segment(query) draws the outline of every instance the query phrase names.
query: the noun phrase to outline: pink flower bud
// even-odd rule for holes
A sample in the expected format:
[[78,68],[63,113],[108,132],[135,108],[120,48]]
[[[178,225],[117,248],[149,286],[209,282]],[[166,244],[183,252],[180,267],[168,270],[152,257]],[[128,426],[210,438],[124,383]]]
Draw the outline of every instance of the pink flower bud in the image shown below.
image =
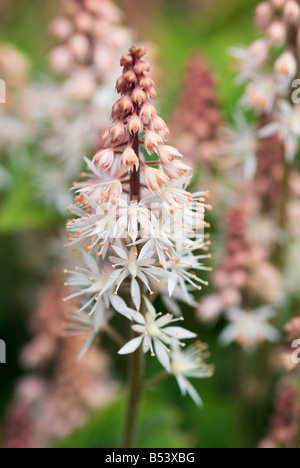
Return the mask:
[[61,73],[65,73],[68,72],[71,66],[73,58],[72,54],[68,47],[64,46],[61,46],[54,49],[49,56],[49,60],[52,67],[57,71]]
[[290,79],[294,78],[297,72],[297,64],[296,60],[294,56],[291,52],[288,51],[281,55],[278,59],[275,64],[275,71],[281,75],[282,75]]
[[85,59],[87,56],[89,51],[90,45],[88,40],[84,35],[80,34],[75,34],[70,40],[70,47],[74,55],[77,59],[81,61]]
[[156,90],[152,87],[146,90],[146,94],[148,99],[156,99],[157,95]]
[[147,48],[142,46],[143,47],[139,47],[136,52],[136,56],[139,60],[140,59],[146,55],[147,53]]
[[145,180],[147,185],[150,189],[154,191],[158,191],[160,187],[166,184],[168,180],[168,177],[161,171],[159,169],[146,167],[145,170]]
[[122,122],[118,122],[110,129],[110,133],[112,138],[112,142],[118,142],[122,140],[124,136],[125,132],[125,128],[123,123]]
[[163,144],[163,140],[161,136],[158,134],[151,131],[146,131],[145,137],[144,140],[145,146],[148,152],[148,153],[152,153],[153,151],[158,150],[158,147]]
[[122,67],[125,67],[131,65],[133,63],[133,59],[132,55],[128,54],[124,54],[121,58],[121,59],[120,63]]
[[156,114],[156,111],[154,107],[150,102],[146,102],[143,106],[140,113],[140,117],[143,123],[145,124],[149,123]]
[[256,24],[259,29],[265,29],[271,22],[273,18],[273,13],[274,13],[272,5],[268,2],[264,2],[260,4],[257,7],[255,12]]
[[114,151],[110,148],[101,151],[94,156],[94,162],[96,163],[102,168],[106,170],[108,170],[112,165],[114,161]]
[[284,14],[285,18],[291,22],[294,22],[298,20],[300,16],[300,8],[297,2],[293,0],[289,0],[286,4],[284,8]]
[[136,103],[140,105],[146,100],[146,95],[144,91],[139,87],[135,87],[131,95],[131,99],[132,99],[134,103]]
[[175,160],[171,163],[167,164],[164,165],[164,171],[167,176],[171,179],[176,179],[180,177],[186,176],[191,170],[191,168],[190,167],[179,160]]
[[149,72],[150,70],[150,65],[149,63],[144,61],[140,61],[134,66],[134,70],[137,75],[141,75],[143,73]]
[[123,76],[122,76],[118,78],[116,85],[116,89],[119,94],[121,93],[123,94],[127,91],[128,87],[128,84]]
[[52,22],[51,26],[51,30],[54,35],[60,40],[63,41],[70,37],[73,31],[73,29],[72,25],[70,21],[64,18],[57,18]]
[[133,114],[130,118],[128,122],[128,130],[130,134],[136,134],[142,132],[143,128],[143,125],[140,119],[137,115],[138,114]]
[[128,146],[123,153],[121,157],[120,161],[122,165],[130,170],[135,166],[137,169],[139,166],[139,161],[138,157],[132,147]]
[[78,31],[85,33],[89,33],[91,30],[93,26],[93,19],[91,15],[87,13],[81,12],[80,14],[76,16],[75,21],[76,27]]
[[154,87],[154,83],[152,79],[149,77],[144,76],[140,81],[140,84],[141,88],[147,90]]
[[129,70],[123,75],[124,77],[124,78],[129,84],[133,84],[137,82],[137,77],[135,73],[131,70]]
[[160,159],[163,164],[168,164],[179,158],[183,158],[183,155],[174,147],[166,145],[163,145],[159,147],[158,152]]
[[169,138],[170,132],[168,128],[163,119],[162,119],[156,115],[152,120],[152,126],[151,128],[155,130],[157,132],[165,139]]
[[133,112],[134,108],[133,104],[129,96],[127,95],[125,96],[119,100],[119,108],[121,111],[121,112],[126,114],[132,112]]
[[279,45],[283,44],[286,39],[286,29],[283,23],[279,21],[275,21],[277,22],[274,22],[268,27],[267,32],[269,38],[275,43]]

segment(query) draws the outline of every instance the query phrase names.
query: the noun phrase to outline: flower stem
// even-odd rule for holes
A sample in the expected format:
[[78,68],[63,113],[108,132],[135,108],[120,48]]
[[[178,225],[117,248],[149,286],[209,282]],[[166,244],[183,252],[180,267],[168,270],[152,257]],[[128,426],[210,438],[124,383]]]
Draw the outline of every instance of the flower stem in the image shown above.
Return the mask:
[[[123,443],[123,448],[133,448],[136,442],[138,421],[139,410],[142,392],[143,362],[143,351],[141,346],[137,351],[130,356],[129,367],[129,398],[124,430]],[[130,178],[130,199],[140,201],[140,169],[133,168]],[[133,149],[139,158],[140,145],[138,135],[135,135],[132,145]],[[143,298],[140,313],[145,314],[145,306]],[[144,287],[142,282],[138,281],[142,294]],[[139,336],[139,335],[131,331],[132,338]]]
[[[123,443],[122,448],[133,448],[136,442],[139,410],[142,392],[142,384],[143,362],[143,352],[141,346],[135,353],[130,356],[129,371],[129,398],[124,431]],[[133,334],[133,338],[136,336]]]

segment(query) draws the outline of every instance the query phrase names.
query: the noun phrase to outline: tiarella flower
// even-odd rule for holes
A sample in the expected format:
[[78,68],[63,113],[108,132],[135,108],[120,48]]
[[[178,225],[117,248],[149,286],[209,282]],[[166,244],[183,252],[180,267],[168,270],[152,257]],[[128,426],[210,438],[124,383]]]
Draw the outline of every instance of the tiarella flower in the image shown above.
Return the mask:
[[231,48],[230,52],[232,56],[236,61],[236,67],[239,73],[237,80],[238,83],[242,83],[252,78],[259,69],[265,62],[267,59],[269,54],[270,44],[267,39],[259,39],[251,44],[250,48]]
[[102,169],[109,169],[112,165],[114,161],[114,151],[110,149],[106,149],[96,154],[94,158],[94,162],[98,164]]
[[[202,288],[201,284],[206,285],[208,283],[198,277],[195,272],[201,270],[210,270],[198,261],[207,259],[207,255],[194,255],[189,253],[189,251],[184,248],[178,249],[177,247],[176,252],[177,257],[170,257],[165,267],[171,272],[168,283],[169,293],[171,298],[177,286],[180,287],[185,298],[189,296],[188,284],[197,290],[201,290]],[[189,271],[193,269],[193,273]]]
[[192,345],[186,349],[183,349],[177,346],[173,347],[170,357],[171,359],[171,373],[175,376],[183,396],[190,395],[190,396],[198,406],[202,405],[202,401],[196,390],[189,381],[188,378],[195,378],[202,379],[211,377],[214,372],[214,367],[211,365],[207,365],[205,361],[209,355],[207,352],[207,345],[206,345],[199,342],[194,345]]
[[298,69],[297,62],[294,56],[291,51],[290,53],[289,51],[284,53],[279,57],[275,63],[275,70],[279,77],[283,82],[286,86],[289,86],[292,81],[295,77]]
[[[108,327],[107,322],[116,311],[135,323],[132,327],[136,337],[121,349],[120,354],[134,353],[142,345],[145,352],[149,350],[156,355],[164,367],[170,372],[170,349],[180,344],[180,340],[194,338],[195,334],[171,324],[174,320],[172,315],[157,314],[154,307],[146,296],[148,292],[153,298],[160,293],[164,302],[176,316],[181,316],[177,301],[196,306],[192,292],[207,282],[200,278],[200,272],[206,269],[201,261],[208,256],[209,239],[204,233],[205,223],[205,210],[211,208],[207,203],[208,192],[191,193],[186,189],[191,180],[191,169],[182,160],[183,156],[176,148],[164,144],[169,132],[165,123],[157,114],[151,101],[156,95],[153,81],[147,75],[150,65],[142,59],[146,49],[134,47],[120,59],[124,69],[116,87],[121,96],[112,109],[113,126],[103,134],[99,151],[92,162],[86,160],[88,172],[81,174],[83,181],[73,184],[76,195],[75,202],[69,208],[71,215],[67,225],[69,244],[74,251],[82,244],[87,266],[77,269],[69,275],[68,286],[76,288],[70,298],[79,298],[79,308],[81,312],[77,317],[77,327],[91,330],[85,351],[98,333]],[[145,156],[146,152],[154,155],[150,162]]]
[[263,112],[270,113],[273,108],[276,96],[279,91],[278,86],[280,85],[276,81],[272,75],[264,76],[258,75],[255,79],[248,84],[246,88],[246,92],[241,102],[244,107],[256,110],[259,112]]
[[[109,303],[115,300],[112,289],[106,288],[104,291],[104,288],[107,283],[107,277],[109,276],[110,272],[105,269],[101,264],[90,255],[83,251],[82,253],[85,265],[82,267],[76,267],[74,271],[65,270],[65,274],[68,274],[68,281],[64,284],[70,288],[76,288],[78,292],[75,292],[65,299],[65,301],[76,298],[77,297],[82,298],[84,297],[89,299],[82,302],[82,306],[78,309],[78,313],[88,310],[91,317],[96,312],[100,314],[102,313],[101,307],[103,300],[109,309]],[[128,319],[131,316],[126,312],[126,307],[123,312]],[[98,308],[98,303],[101,297],[101,306]]]
[[284,140],[286,157],[288,161],[292,161],[296,154],[299,146],[300,130],[300,110],[298,105],[292,105],[286,101],[280,100],[278,103],[278,108],[276,117],[277,121],[271,123],[266,126],[260,131],[262,135],[266,137],[276,134],[280,134]]
[[172,323],[180,321],[182,319],[174,319],[171,314],[163,315],[161,313],[157,314],[155,309],[148,299],[145,298],[147,309],[145,316],[132,310],[132,316],[136,323],[132,328],[135,333],[139,335],[124,346],[119,352],[119,354],[128,354],[132,353],[142,345],[145,353],[150,351],[152,356],[156,355],[161,364],[167,371],[171,371],[169,352],[170,354],[169,346],[181,345],[179,340],[195,338],[195,334],[178,326],[168,326]]
[[275,344],[280,338],[280,334],[274,326],[269,323],[269,320],[275,316],[275,312],[269,307],[262,307],[251,312],[239,309],[230,309],[227,314],[228,319],[230,322],[223,332],[220,337],[220,341],[223,345],[227,345],[233,342],[237,343],[247,350],[254,350],[257,346],[265,341],[269,341]]
[[258,134],[254,127],[249,125],[243,113],[241,112],[235,114],[235,128],[223,128],[223,135],[224,143],[221,149],[222,153],[227,154],[234,157],[234,161],[238,161],[244,164],[244,172],[247,179],[252,179],[255,175],[257,164],[257,159],[256,155],[258,146]]
[[139,161],[138,157],[132,147],[128,146],[123,153],[120,160],[121,164],[129,171],[133,171],[134,166],[137,170],[139,166]]
[[165,174],[158,169],[153,168],[148,166],[145,170],[145,180],[147,185],[150,190],[154,191],[158,191],[162,186],[166,185],[169,179]]
[[107,282],[105,287],[105,291],[115,285],[116,285],[116,294],[125,280],[129,277],[131,278],[131,293],[133,301],[138,311],[140,309],[141,301],[141,289],[138,280],[152,293],[152,290],[150,284],[151,280],[158,281],[159,271],[154,265],[156,260],[153,257],[154,252],[149,252],[149,246],[145,245],[139,254],[136,246],[131,247],[129,251],[123,247],[113,246],[113,248],[118,256],[119,257],[110,257],[114,271],[110,278]]

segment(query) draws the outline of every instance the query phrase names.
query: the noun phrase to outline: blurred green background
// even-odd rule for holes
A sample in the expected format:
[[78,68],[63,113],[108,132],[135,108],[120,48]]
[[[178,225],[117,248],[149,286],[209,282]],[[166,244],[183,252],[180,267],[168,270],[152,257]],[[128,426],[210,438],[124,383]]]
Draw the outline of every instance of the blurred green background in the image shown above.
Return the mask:
[[[249,410],[239,398],[235,375],[242,359],[245,367],[260,372],[255,361],[240,355],[234,348],[220,349],[216,342],[222,325],[212,330],[203,327],[190,314],[189,325],[198,330],[202,340],[209,343],[213,361],[216,365],[216,374],[211,380],[195,383],[205,404],[204,408],[198,410],[189,399],[182,399],[176,384],[172,379],[147,394],[144,399],[139,443],[141,447],[204,447],[232,448],[254,446],[263,435],[267,420],[266,414]],[[187,58],[194,52],[201,52],[218,74],[218,94],[225,119],[230,119],[241,90],[235,87],[229,65],[228,48],[249,43],[255,37],[252,20],[255,1],[225,0],[210,0],[204,8],[201,0],[193,2],[192,6],[182,0],[157,1],[151,15],[147,18],[146,27],[130,23],[138,32],[138,39],[157,43],[159,50],[158,59],[162,78],[159,88],[159,103],[162,116],[167,122],[178,99]],[[29,338],[27,327],[28,318],[36,303],[38,287],[43,284],[44,278],[31,269],[26,256],[26,247],[30,239],[43,236],[43,232],[56,229],[58,219],[47,212],[30,196],[30,182],[21,174],[14,189],[1,203],[0,220],[0,256],[1,260],[0,279],[0,337],[7,342],[7,366],[0,366],[0,428],[6,405],[11,401],[14,385],[23,372],[18,358],[21,347]],[[12,42],[31,59],[34,78],[48,71],[47,54],[53,42],[48,29],[49,20],[58,10],[57,2],[52,0],[3,0],[3,10],[0,17],[1,42]],[[89,424],[64,441],[59,442],[59,447],[114,447],[118,445],[124,410],[124,400],[121,396],[117,401],[93,416]],[[114,373],[122,378],[122,362],[118,360]],[[155,364],[149,362],[149,373],[155,373]],[[141,8],[140,3],[136,2],[135,9]]]

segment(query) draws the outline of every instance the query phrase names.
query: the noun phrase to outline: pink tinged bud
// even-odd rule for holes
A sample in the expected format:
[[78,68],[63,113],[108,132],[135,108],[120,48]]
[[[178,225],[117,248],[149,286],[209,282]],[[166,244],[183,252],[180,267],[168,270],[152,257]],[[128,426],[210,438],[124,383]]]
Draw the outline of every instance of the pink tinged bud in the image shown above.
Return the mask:
[[158,152],[160,159],[163,164],[168,164],[179,158],[183,158],[183,155],[174,147],[166,145],[164,145],[159,147]]
[[78,31],[85,33],[89,33],[91,30],[93,26],[93,19],[91,15],[87,13],[82,12],[76,16],[75,21],[76,27]]
[[125,132],[125,128],[123,123],[121,122],[117,122],[110,130],[110,131],[112,142],[118,142],[122,140],[124,136]]
[[134,66],[134,70],[137,75],[141,75],[143,73],[149,72],[150,70],[150,64],[148,62],[144,61],[140,61]]
[[128,130],[130,134],[137,134],[143,131],[143,125],[140,119],[137,115],[138,114],[133,114],[130,118],[128,122]]
[[146,90],[146,94],[148,99],[156,99],[157,95],[157,94],[154,88],[152,87]]
[[128,95],[125,96],[119,100],[119,108],[122,113],[126,114],[132,112],[133,112],[134,108],[132,101]]
[[296,76],[297,70],[297,64],[296,60],[294,56],[291,52],[285,52],[285,53],[281,55],[275,64],[275,71],[279,74],[291,79]]
[[71,38],[70,41],[70,47],[76,59],[80,60],[84,60],[87,56],[89,52],[90,46],[88,39],[83,35],[81,34],[77,34]]
[[140,105],[146,100],[146,95],[144,91],[141,88],[137,87],[133,90],[133,91],[131,95],[131,99],[132,99],[134,103],[136,103]]
[[128,71],[123,75],[125,80],[130,84],[133,84],[137,82],[137,77],[135,73],[133,72],[135,71],[130,70]]
[[54,35],[59,39],[63,41],[67,39],[72,34],[73,30],[73,29],[72,25],[70,21],[64,18],[57,18],[52,22],[51,26],[51,30]]
[[143,106],[140,113],[140,117],[143,123],[145,124],[149,123],[156,114],[156,111],[154,107],[150,102],[146,102]]
[[123,153],[120,160],[121,164],[125,167],[130,170],[135,166],[137,169],[139,166],[139,161],[138,157],[132,147],[128,146]]
[[146,167],[145,172],[145,180],[147,185],[150,189],[154,191],[158,191],[161,186],[165,185],[168,181],[168,177],[161,171],[159,169],[151,168]]
[[289,0],[286,4],[284,8],[284,15],[287,20],[291,22],[294,22],[298,20],[300,16],[300,8],[297,2],[293,0]]
[[103,143],[105,147],[109,146],[112,142],[110,130],[107,130],[103,133],[102,138],[102,143]]
[[112,165],[114,161],[114,151],[111,149],[106,149],[102,151],[101,151],[95,155],[94,160],[95,164],[96,163],[102,168],[106,170],[110,168]]
[[286,29],[283,23],[279,21],[275,21],[277,22],[274,22],[268,27],[267,32],[268,36],[271,40],[273,42],[279,45],[283,44],[285,42],[286,38]]
[[142,79],[141,77],[140,84],[141,88],[144,88],[142,89],[147,90],[154,87],[154,81],[149,77],[143,77]]
[[72,64],[73,57],[71,52],[69,48],[65,46],[61,46],[56,48],[50,53],[49,58],[50,63],[54,70],[55,70],[62,73],[68,72]]
[[121,59],[120,63],[122,67],[130,66],[133,62],[133,58],[132,55],[128,54],[124,54],[121,58]]
[[144,57],[147,53],[147,51],[146,47],[142,47],[144,46],[140,47],[136,50],[135,54],[138,59],[140,59]]
[[128,84],[123,76],[119,77],[116,84],[116,89],[119,94],[121,93],[123,94],[127,91],[128,87]]
[[257,27],[261,29],[265,29],[271,22],[273,18],[273,13],[274,13],[272,5],[268,2],[264,2],[257,6],[255,13]]
[[165,164],[164,167],[164,171],[167,176],[171,179],[176,179],[180,177],[182,177],[188,174],[191,170],[191,168],[187,165],[183,163],[179,160],[175,160],[171,163]]
[[158,134],[151,131],[146,131],[144,142],[146,148],[148,152],[148,153],[152,153],[153,151],[158,150],[158,147],[163,144],[163,140],[161,136]]
[[163,119],[162,119],[156,115],[156,116],[153,117],[152,121],[152,125],[153,129],[157,132],[165,139],[167,139],[169,136],[170,132]]

